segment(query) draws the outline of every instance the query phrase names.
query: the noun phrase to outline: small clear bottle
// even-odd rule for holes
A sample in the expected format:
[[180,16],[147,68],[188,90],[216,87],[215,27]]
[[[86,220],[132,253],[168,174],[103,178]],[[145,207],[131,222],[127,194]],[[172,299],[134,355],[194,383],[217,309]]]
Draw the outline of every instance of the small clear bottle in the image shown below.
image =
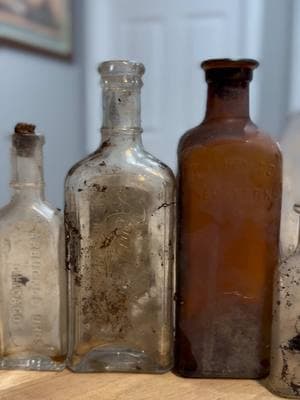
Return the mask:
[[99,70],[102,76],[103,108],[102,143],[95,152],[74,166],[67,175],[65,187],[65,222],[67,242],[67,265],[70,270],[69,282],[70,316],[68,366],[75,372],[102,371],[144,372],[159,373],[171,369],[173,359],[173,319],[172,290],[174,255],[174,236],[175,181],[172,171],[143,148],[141,137],[140,110],[140,92],[144,68],[143,64],[127,61],[108,61],[101,64]]
[[10,203],[0,210],[0,369],[60,370],[64,368],[67,348],[66,305],[66,281],[63,219],[61,213],[56,209],[51,207],[44,199],[44,188],[42,158],[42,146],[44,142],[43,136],[35,134],[35,126],[27,124],[17,124],[12,139],[12,177],[11,186],[13,191]]
[[[292,398],[300,398],[300,244],[298,240],[298,245],[294,253],[289,255],[281,261],[277,274],[275,282],[273,312],[272,336],[271,359],[271,368],[268,383],[271,390],[281,396]],[[300,214],[300,205],[295,205],[294,209],[296,213]]]

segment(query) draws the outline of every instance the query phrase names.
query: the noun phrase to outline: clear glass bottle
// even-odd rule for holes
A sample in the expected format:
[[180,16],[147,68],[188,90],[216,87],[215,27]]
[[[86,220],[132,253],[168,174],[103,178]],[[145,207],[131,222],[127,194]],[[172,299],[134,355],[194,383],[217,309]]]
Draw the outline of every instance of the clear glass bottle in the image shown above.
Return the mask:
[[300,186],[298,182],[300,170],[300,161],[298,151],[300,144],[300,138],[299,134],[300,128],[300,112],[296,113],[293,113],[288,116],[286,127],[280,141],[283,157],[283,190],[281,215],[280,238],[280,249],[281,257],[285,258],[294,253],[298,243],[299,223],[299,216],[294,211],[293,206],[300,201]]
[[63,219],[60,212],[45,202],[42,160],[42,146],[44,142],[43,136],[35,135],[35,126],[27,124],[17,124],[12,139],[12,178],[11,185],[13,192],[10,203],[0,210],[0,369],[60,370],[64,368],[67,349],[66,304],[66,279]]
[[98,67],[102,77],[103,107],[102,143],[96,151],[73,167],[66,178],[65,191],[65,222],[67,242],[67,264],[70,270],[69,288],[70,292],[70,318],[68,367],[77,372],[94,371],[163,372],[169,370],[172,365],[173,342],[172,331],[172,298],[175,191],[175,182],[173,174],[169,168],[144,150],[141,139],[140,108],[140,92],[144,68],[143,64],[127,61],[106,61]]
[[[294,253],[282,259],[281,263],[276,275],[274,291],[273,312],[272,336],[271,359],[271,369],[268,384],[272,391],[281,396],[293,398],[300,398],[300,244],[298,240],[298,245]],[[300,205],[295,205],[294,209],[299,219]]]
[[175,366],[178,373],[187,377],[258,378],[268,375],[269,370],[272,308],[272,281],[278,258],[281,194],[281,155],[278,145],[252,122],[249,115],[249,83],[252,78],[252,71],[259,64],[254,60],[240,60],[221,59],[207,61],[202,64],[208,84],[207,109],[204,122],[187,132],[181,139],[178,150],[178,238],[177,321],[175,353]]

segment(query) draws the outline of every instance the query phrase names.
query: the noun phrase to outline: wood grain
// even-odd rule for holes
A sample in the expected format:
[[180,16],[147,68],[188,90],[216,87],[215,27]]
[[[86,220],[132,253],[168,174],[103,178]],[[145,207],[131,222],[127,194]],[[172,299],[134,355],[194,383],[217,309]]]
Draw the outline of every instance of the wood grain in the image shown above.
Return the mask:
[[0,371],[0,400],[7,400],[123,400],[223,400],[262,400],[277,399],[278,397],[271,394],[260,382],[248,380],[214,380],[186,379],[180,378],[170,373],[162,375],[114,374],[75,374],[66,370],[62,372],[41,372],[7,371]]

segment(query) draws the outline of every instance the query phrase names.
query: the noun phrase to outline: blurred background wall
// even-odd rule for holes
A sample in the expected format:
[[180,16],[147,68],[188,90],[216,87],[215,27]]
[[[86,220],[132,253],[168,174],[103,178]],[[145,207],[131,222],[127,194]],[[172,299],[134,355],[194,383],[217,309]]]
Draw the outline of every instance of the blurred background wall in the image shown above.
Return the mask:
[[199,67],[201,61],[210,57],[257,58],[261,64],[255,73],[251,91],[251,107],[253,119],[263,128],[279,139],[284,129],[288,114],[300,110],[300,0],[159,0],[73,0],[73,57],[71,61],[64,61],[8,46],[0,46],[0,123],[1,133],[0,156],[0,203],[7,201],[9,197],[7,186],[9,174],[8,135],[17,121],[35,122],[40,130],[46,134],[45,159],[45,172],[48,199],[57,206],[61,207],[63,202],[63,178],[72,164],[97,147],[100,139],[99,129],[101,117],[99,77],[96,70],[97,64],[102,60],[110,58],[132,58],[145,63],[146,69],[143,92],[143,108],[144,142],[148,150],[176,169],[176,147],[178,139],[185,130],[199,123],[204,113],[206,90],[203,74]]
[[82,56],[83,46],[82,28],[83,24],[83,0],[75,0],[73,4],[73,61],[66,61],[32,51],[16,48],[6,45],[0,47],[0,162],[0,204],[3,205],[10,197],[8,186],[10,171],[9,149],[10,145],[10,139],[8,135],[13,132],[14,125],[20,121],[35,123],[37,127],[37,131],[45,134],[46,142],[44,148],[44,163],[47,199],[55,206],[62,207],[63,201],[63,185],[64,177],[68,169],[85,154],[84,103],[83,72],[84,60]]

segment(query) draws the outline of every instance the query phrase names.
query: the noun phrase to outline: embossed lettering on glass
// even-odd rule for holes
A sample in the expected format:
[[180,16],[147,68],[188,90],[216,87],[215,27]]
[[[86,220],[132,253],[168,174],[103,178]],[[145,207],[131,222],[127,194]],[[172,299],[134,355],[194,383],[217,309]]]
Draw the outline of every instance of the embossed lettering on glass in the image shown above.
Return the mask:
[[178,150],[179,181],[178,194],[178,265],[177,320],[175,360],[176,370],[184,376],[199,377],[257,378],[267,375],[269,370],[272,305],[272,290],[273,274],[277,265],[281,194],[281,155],[278,146],[270,137],[259,130],[249,117],[249,83],[252,78],[252,71],[258,64],[253,60],[221,60],[204,61],[203,66],[208,84],[207,111],[203,123],[187,132],[181,139]]
[[173,249],[175,192],[174,176],[169,168],[144,150],[141,139],[140,110],[140,91],[142,84],[143,65],[128,61],[109,61],[102,64],[99,69],[102,77],[103,108],[102,143],[96,151],[71,169],[66,179],[65,190],[65,222],[67,242],[67,265],[69,269],[69,303],[70,321],[68,366],[75,371],[120,371],[160,373],[169,370],[172,365],[173,340],[172,335],[172,307]]
[[10,203],[0,210],[0,369],[60,370],[64,368],[67,349],[66,304],[66,287],[65,254],[63,219],[61,213],[45,202],[42,160],[42,146],[44,142],[43,136],[35,134],[34,126],[27,124],[18,124],[12,137],[12,178],[11,185],[13,192]]
[[[270,387],[272,391],[281,396],[293,398],[300,398],[300,242],[292,255],[290,254],[282,260],[276,275],[274,291],[273,312],[273,326],[271,356],[271,369],[268,381]],[[299,219],[300,206],[296,205],[294,208]]]

